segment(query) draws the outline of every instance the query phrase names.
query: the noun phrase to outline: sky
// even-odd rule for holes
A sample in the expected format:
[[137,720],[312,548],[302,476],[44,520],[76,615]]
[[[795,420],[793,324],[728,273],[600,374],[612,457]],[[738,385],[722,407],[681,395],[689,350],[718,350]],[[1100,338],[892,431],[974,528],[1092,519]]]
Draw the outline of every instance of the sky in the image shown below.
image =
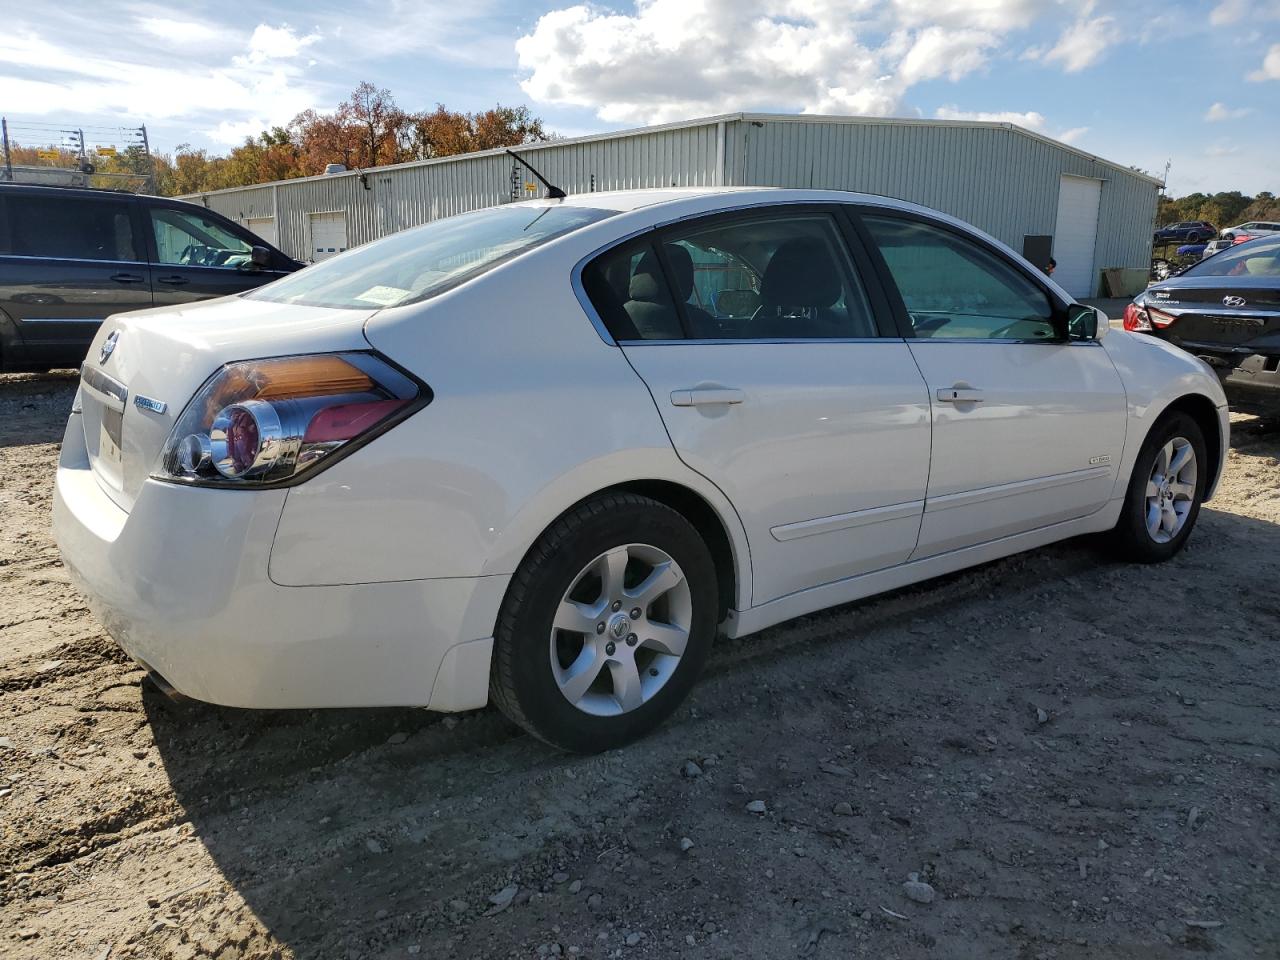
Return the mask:
[[569,136],[745,110],[1009,121],[1097,155],[1162,175],[1168,161],[1170,193],[1280,190],[1280,0],[654,0],[577,4],[554,0],[262,0],[241,4],[187,0],[181,5],[121,0],[0,0],[0,110],[23,143],[62,128],[85,128],[88,141],[124,141],[114,130],[146,124],[153,150],[167,152],[184,143],[218,152],[307,108],[330,110],[363,79],[390,90],[404,109],[482,109],[525,102],[555,132]]

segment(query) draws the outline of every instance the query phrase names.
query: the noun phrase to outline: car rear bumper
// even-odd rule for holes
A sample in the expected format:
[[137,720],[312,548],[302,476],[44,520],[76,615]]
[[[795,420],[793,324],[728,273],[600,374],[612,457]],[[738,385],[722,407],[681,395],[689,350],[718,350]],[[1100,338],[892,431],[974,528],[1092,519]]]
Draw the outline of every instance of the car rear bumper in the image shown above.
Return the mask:
[[1257,355],[1252,355],[1246,359],[1227,376],[1224,382],[1226,385],[1280,391],[1280,358]]
[[267,574],[271,546],[287,492],[280,490],[253,492],[201,489],[147,480],[128,514],[105,495],[89,467],[78,415],[71,416],[54,485],[54,534],[74,581],[106,629],[128,654],[163,677],[178,693],[197,699],[235,707],[292,708],[405,705],[453,711],[483,706],[487,699],[491,633],[509,577],[500,576],[285,588],[272,582]]

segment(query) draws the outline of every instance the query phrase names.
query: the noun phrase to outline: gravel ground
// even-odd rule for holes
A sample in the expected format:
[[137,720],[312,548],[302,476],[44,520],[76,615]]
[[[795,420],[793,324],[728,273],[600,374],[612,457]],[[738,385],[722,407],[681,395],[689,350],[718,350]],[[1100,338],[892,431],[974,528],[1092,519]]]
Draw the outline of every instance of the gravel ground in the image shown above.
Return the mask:
[[169,703],[107,637],[70,586],[48,532],[52,474],[73,378],[0,377],[0,956],[22,958],[690,957],[1049,958],[1280,957],[1280,598],[1280,416],[1265,409],[1239,413],[1224,485],[1182,556],[1157,569],[1113,564],[1090,542],[1065,543],[878,599],[797,620],[742,642],[723,641],[689,704],[657,734],[625,750],[589,758],[563,756],[516,732],[491,710],[448,718],[413,710],[258,712]]

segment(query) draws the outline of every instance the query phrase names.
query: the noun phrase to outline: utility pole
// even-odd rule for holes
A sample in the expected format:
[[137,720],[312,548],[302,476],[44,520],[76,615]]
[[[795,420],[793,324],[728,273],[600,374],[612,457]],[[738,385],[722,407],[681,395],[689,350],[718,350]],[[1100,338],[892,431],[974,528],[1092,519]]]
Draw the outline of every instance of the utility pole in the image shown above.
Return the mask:
[[142,124],[140,128],[144,153],[147,165],[147,187],[148,193],[153,195],[156,193],[155,180],[155,168],[154,161],[149,150],[149,142],[145,124]]
[[2,134],[4,159],[4,180],[13,181],[13,175],[7,122],[7,118],[0,118],[0,136]]

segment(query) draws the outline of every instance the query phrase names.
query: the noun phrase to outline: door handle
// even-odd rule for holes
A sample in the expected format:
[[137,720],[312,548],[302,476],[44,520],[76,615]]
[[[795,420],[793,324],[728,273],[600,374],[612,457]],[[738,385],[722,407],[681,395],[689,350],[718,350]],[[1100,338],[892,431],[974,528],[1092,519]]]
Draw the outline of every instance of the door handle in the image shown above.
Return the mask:
[[144,282],[144,277],[139,275],[124,273],[118,273],[110,275],[111,280],[122,283],[139,283]]
[[672,391],[670,397],[671,403],[676,406],[693,406],[723,404],[738,404],[744,402],[745,396],[744,391],[734,388],[708,387]]
[[190,279],[176,275],[173,276],[157,278],[157,282],[172,285],[183,285],[188,283]]
[[939,388],[936,392],[936,397],[939,402],[962,403],[982,402],[985,398],[981,390],[964,386],[956,386],[947,388]]

